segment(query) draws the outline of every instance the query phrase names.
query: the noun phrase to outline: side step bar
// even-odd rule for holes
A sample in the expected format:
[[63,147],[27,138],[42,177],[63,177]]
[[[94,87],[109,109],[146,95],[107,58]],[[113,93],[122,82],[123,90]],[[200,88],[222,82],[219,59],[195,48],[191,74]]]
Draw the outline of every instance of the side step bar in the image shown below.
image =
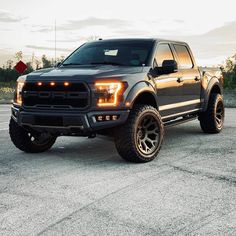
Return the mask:
[[188,115],[190,116],[186,116],[180,119],[178,117],[178,119],[165,122],[164,121],[164,126],[167,127],[169,127],[180,124],[193,120],[197,119],[198,117],[198,115]]

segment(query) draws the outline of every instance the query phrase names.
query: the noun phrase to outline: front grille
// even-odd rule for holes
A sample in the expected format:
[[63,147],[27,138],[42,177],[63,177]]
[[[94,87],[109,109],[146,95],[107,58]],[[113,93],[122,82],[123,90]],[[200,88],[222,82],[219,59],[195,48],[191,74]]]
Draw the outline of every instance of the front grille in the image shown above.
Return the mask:
[[87,85],[81,82],[77,82],[71,83],[67,86],[64,85],[64,82],[55,82],[55,86],[50,86],[50,82],[43,82],[40,86],[35,82],[27,82],[24,87],[23,92],[23,105],[27,107],[51,108],[60,108],[58,109],[74,108],[83,109],[89,106],[89,100],[90,94]]

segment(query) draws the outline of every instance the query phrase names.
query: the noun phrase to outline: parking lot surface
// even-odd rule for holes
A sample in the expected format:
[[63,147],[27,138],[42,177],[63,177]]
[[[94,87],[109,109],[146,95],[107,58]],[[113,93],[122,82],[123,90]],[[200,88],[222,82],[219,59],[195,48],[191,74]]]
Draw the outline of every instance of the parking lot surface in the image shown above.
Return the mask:
[[0,105],[0,234],[5,236],[24,235],[120,235],[138,236],[143,235],[225,235],[236,235],[236,109],[227,109],[225,127],[222,133],[215,135],[202,134],[198,120],[189,123],[166,129],[165,140],[160,154],[154,161],[144,164],[134,164],[123,161],[118,155],[111,138],[98,137],[94,139],[75,137],[60,137],[51,150],[40,154],[26,154],[15,148],[11,142],[8,133],[8,124],[10,113],[10,105]]

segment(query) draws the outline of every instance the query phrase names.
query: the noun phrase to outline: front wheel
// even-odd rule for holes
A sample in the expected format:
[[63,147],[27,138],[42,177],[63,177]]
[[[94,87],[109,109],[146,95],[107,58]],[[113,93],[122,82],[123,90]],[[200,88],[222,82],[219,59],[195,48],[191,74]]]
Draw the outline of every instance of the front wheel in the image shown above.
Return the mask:
[[54,143],[55,143],[56,139],[56,137],[49,134],[44,133],[40,133],[31,131],[31,132],[18,125],[15,121],[11,118],[9,125],[9,133],[12,141],[15,146],[19,149],[25,152],[32,153],[36,153],[43,152],[51,148]]
[[224,121],[224,116],[225,116],[223,99],[221,95],[213,93],[212,95],[211,93],[209,100],[207,110],[199,115],[199,119],[201,128],[202,128],[203,132],[208,133],[218,133],[222,130]]
[[154,107],[147,105],[137,105],[132,109],[128,119],[126,123],[122,126],[116,129],[115,136],[115,144],[118,152],[122,158],[126,160],[131,162],[142,163],[152,161],[157,155],[160,150],[162,143],[164,135],[164,127],[160,116],[158,112]]

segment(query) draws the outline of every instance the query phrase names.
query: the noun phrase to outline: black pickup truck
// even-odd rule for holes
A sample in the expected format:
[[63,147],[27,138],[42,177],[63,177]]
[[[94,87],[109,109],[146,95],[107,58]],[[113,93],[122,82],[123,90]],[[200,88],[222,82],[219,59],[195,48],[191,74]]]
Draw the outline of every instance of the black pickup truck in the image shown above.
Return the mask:
[[52,147],[57,137],[62,135],[94,137],[98,134],[113,134],[117,150],[121,157],[131,162],[147,162],[153,160],[157,155],[161,147],[164,135],[164,127],[178,124],[198,118],[203,132],[208,133],[218,133],[222,130],[224,119],[223,88],[222,90],[223,77],[220,69],[197,67],[189,46],[183,42],[155,39],[114,39],[110,40],[100,40],[83,44],[61,63],[54,68],[39,70],[24,76],[20,76],[17,81],[17,85],[9,128],[11,139],[17,148],[26,152],[42,152]]

